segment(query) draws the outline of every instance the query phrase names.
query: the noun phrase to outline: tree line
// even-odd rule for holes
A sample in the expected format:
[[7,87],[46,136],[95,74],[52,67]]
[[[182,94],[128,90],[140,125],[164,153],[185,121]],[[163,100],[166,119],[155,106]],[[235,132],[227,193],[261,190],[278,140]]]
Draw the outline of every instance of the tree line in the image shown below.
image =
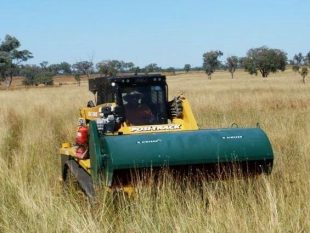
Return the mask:
[[308,74],[310,65],[310,51],[305,55],[299,53],[294,56],[292,60],[288,60],[287,55],[283,50],[270,48],[265,46],[257,48],[253,48],[248,51],[245,57],[229,56],[224,64],[219,61],[219,58],[224,54],[220,51],[210,51],[203,54],[203,68],[207,74],[210,80],[212,75],[217,69],[223,69],[227,70],[231,73],[231,77],[234,78],[234,73],[237,68],[242,68],[250,74],[253,75],[257,75],[259,72],[263,78],[267,78],[270,73],[274,73],[280,71],[284,71],[287,65],[291,65],[293,70],[301,75],[303,83],[305,83],[305,79]]
[[23,83],[26,85],[37,85],[42,84],[49,85],[53,85],[53,77],[57,75],[73,75],[78,83],[80,83],[81,75],[85,75],[89,78],[91,74],[100,74],[106,76],[114,76],[120,73],[139,73],[168,72],[173,74],[177,71],[182,71],[186,72],[193,71],[204,71],[210,80],[214,72],[219,69],[226,70],[231,73],[232,79],[237,68],[241,68],[253,75],[260,73],[263,78],[267,78],[270,73],[274,73],[278,71],[284,71],[289,63],[292,67],[292,69],[300,74],[304,83],[307,75],[310,64],[310,51],[305,56],[301,53],[295,54],[292,60],[288,60],[287,54],[283,50],[265,47],[253,48],[248,50],[247,54],[243,57],[231,56],[227,57],[225,63],[219,60],[223,56],[223,52],[219,50],[204,52],[202,58],[203,62],[201,67],[193,67],[189,64],[185,64],[183,68],[175,68],[173,67],[163,68],[154,63],[149,64],[144,67],[137,66],[132,62],[127,62],[119,60],[105,60],[95,64],[91,61],[81,61],[71,64],[65,61],[57,64],[50,64],[46,61],[42,61],[39,65],[22,64],[33,57],[32,53],[27,50],[18,50],[21,45],[18,39],[13,36],[6,35],[3,41],[0,41],[0,79],[5,83],[7,87],[10,87],[14,76],[21,76],[25,77]]

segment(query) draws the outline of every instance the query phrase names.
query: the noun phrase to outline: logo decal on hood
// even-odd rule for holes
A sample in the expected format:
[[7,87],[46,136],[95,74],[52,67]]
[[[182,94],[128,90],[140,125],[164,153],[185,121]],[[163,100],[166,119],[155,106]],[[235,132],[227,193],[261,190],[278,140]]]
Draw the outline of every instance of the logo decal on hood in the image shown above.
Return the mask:
[[181,129],[181,125],[179,124],[169,124],[167,125],[159,125],[141,126],[136,126],[130,127],[131,132],[136,132],[153,131],[163,131],[176,130]]

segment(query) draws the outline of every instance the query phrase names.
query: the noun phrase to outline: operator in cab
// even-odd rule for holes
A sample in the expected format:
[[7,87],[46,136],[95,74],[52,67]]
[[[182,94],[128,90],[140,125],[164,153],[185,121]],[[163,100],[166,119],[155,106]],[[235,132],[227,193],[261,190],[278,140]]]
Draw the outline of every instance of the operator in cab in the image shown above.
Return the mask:
[[153,123],[155,118],[149,106],[146,104],[142,102],[143,98],[143,94],[137,91],[132,91],[123,96],[124,108],[127,122],[132,125],[148,125]]

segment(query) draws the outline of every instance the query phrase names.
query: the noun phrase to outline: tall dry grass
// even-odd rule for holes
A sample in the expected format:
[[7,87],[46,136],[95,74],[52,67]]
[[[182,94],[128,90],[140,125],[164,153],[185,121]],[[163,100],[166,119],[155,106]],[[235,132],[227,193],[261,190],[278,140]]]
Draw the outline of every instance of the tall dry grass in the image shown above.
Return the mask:
[[228,73],[219,72],[214,75],[213,80],[209,81],[204,74],[195,73],[172,76],[168,78],[171,96],[183,93],[190,101],[199,125],[204,128],[228,127],[234,122],[240,126],[255,126],[258,121],[271,139],[275,155],[275,163],[273,173],[269,176],[239,179],[203,181],[203,188],[191,183],[180,184],[175,182],[168,176],[163,178],[161,187],[145,187],[138,185],[136,196],[131,199],[101,191],[94,203],[88,203],[79,193],[74,191],[64,194],[59,180],[60,168],[58,150],[61,142],[73,140],[79,107],[84,105],[91,96],[87,90],[87,86],[66,86],[55,88],[42,88],[0,92],[0,232],[310,232],[310,181],[309,177],[310,163],[310,122],[310,84],[303,85],[299,77],[290,71],[273,75],[267,79],[252,77],[242,72],[238,72],[233,81]]

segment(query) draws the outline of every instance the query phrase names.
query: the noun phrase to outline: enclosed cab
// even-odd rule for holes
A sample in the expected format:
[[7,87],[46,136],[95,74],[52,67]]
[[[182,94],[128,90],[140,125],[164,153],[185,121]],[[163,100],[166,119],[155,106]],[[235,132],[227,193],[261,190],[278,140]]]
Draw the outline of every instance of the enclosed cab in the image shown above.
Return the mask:
[[96,105],[101,105],[107,103],[114,103],[118,108],[119,114],[123,114],[123,119],[130,125],[166,124],[168,121],[168,105],[167,107],[168,100],[167,98],[168,90],[165,76],[157,75],[151,75],[147,76],[135,76],[119,77],[97,78],[89,80],[89,90],[95,94],[96,98]]

